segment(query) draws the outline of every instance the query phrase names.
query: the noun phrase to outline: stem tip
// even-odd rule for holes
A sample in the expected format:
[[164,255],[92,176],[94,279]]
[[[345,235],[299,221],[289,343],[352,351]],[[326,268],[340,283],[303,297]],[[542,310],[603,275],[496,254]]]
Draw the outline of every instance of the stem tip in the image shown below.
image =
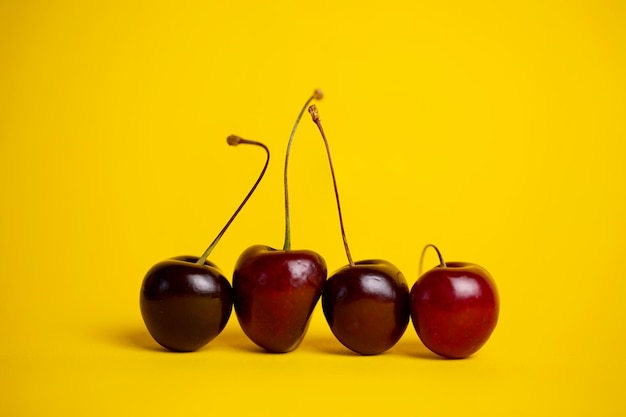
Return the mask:
[[311,105],[308,109],[309,112],[312,118],[313,122],[317,123],[320,119],[318,110],[316,106],[317,105]]
[[240,137],[236,135],[231,135],[227,137],[227,143],[232,146],[236,146],[241,143],[243,139]]

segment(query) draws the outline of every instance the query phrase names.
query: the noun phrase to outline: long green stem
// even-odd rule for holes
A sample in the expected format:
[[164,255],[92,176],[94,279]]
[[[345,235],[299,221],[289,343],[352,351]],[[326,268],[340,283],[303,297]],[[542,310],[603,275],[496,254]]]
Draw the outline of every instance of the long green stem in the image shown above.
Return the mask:
[[266,160],[263,168],[259,176],[254,184],[237,209],[209,246],[198,260],[197,263],[201,265],[205,263],[206,260],[217,244],[225,232],[252,195],[262,179],[267,169],[270,159],[270,153],[268,148],[263,144],[257,141],[247,140],[235,135],[230,135],[227,139],[228,144],[232,146],[236,146],[240,144],[246,144],[258,146],[264,149],[266,153]]
[[313,100],[321,100],[323,97],[323,93],[317,88],[312,95],[306,102],[302,108],[295,122],[290,135],[287,147],[284,168],[284,185],[285,207],[285,236],[283,250],[287,251],[291,249],[291,237],[290,216],[290,212],[288,188],[288,164],[292,143],[299,123],[306,109]]
[[438,256],[440,264],[439,266],[446,267],[446,263],[444,261],[441,253],[437,247],[433,244],[427,244],[423,249],[420,258],[420,262],[419,266],[418,275],[420,276],[422,275],[422,271],[424,256],[427,249],[431,248],[435,250]]
[[311,115],[313,121],[317,126],[320,132],[324,142],[329,162],[334,189],[339,218],[340,226],[345,250],[350,266],[354,266],[354,264],[349,248],[345,232],[337,184],[333,165],[329,145],[320,120],[319,113],[316,106],[313,105],[309,107],[309,112]]

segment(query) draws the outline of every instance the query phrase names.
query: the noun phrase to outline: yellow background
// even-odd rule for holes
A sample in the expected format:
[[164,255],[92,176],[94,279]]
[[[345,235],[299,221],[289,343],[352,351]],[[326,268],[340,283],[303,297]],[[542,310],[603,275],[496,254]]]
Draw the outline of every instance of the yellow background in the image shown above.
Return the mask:
[[[626,413],[623,403],[626,228],[626,7],[621,1],[497,2],[326,1],[308,2],[79,2],[0,1],[0,414],[4,416],[57,415],[482,415],[616,415]],[[251,244],[283,245],[282,163],[288,136],[298,110],[315,87],[327,95],[318,105],[333,152],[351,250],[355,259],[384,258],[399,266],[411,286],[417,278],[420,251],[426,243],[437,243],[447,259],[479,262],[495,276],[501,296],[501,319],[489,343],[472,358],[461,361],[436,360],[420,343],[411,325],[400,343],[385,354],[372,357],[353,356],[333,338],[318,307],[308,336],[297,351],[282,356],[261,353],[245,338],[233,316],[224,333],[202,350],[191,354],[167,354],[149,337],[139,314],[138,290],[149,266],[169,256],[202,253],[253,183],[264,159],[260,149],[226,146],[225,137],[232,133],[265,142],[274,153],[266,179],[210,257],[230,276],[237,256]],[[294,248],[310,248],[324,255],[331,272],[345,264],[327,161],[315,127],[307,118],[300,125],[290,165]]]

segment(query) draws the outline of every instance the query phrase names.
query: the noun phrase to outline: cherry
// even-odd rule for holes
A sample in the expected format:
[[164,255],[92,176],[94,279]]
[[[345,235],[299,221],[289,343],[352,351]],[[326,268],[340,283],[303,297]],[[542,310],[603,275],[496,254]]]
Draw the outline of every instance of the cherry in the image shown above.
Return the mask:
[[285,239],[283,249],[278,250],[268,246],[256,245],[246,249],[236,261],[233,277],[234,309],[241,327],[250,340],[267,351],[275,353],[285,353],[296,349],[305,336],[313,310],[320,297],[327,272],[325,260],[318,254],[310,250],[291,250],[290,217],[288,190],[288,164],[291,147],[298,124],[305,110],[311,101],[322,98],[322,92],[317,89],[307,101],[300,112],[292,129],[287,148],[284,169],[285,221]]
[[399,269],[388,261],[376,259],[353,262],[346,238],[337,185],[328,142],[322,126],[317,107],[312,105],[309,111],[322,136],[326,149],[332,177],[344,247],[349,264],[336,271],[325,283],[322,295],[322,306],[324,314],[332,332],[339,341],[350,350],[363,355],[379,354],[393,347],[405,332],[409,321],[409,289],[405,278]]
[[255,245],[244,251],[237,261],[233,278],[234,303],[235,311],[241,327],[250,340],[267,351],[275,353],[285,353],[296,349],[305,336],[313,310],[321,294],[322,286],[327,274],[325,260],[318,254],[310,250],[277,250],[267,246]]
[[237,209],[201,257],[191,256],[181,256],[165,260],[154,265],[145,275],[140,292],[140,308],[143,320],[151,336],[162,346],[173,351],[187,352],[199,349],[219,335],[226,325],[231,314],[233,302],[231,285],[219,268],[207,259],[227,229],[254,192],[264,175],[269,163],[270,155],[268,148],[264,144],[231,135],[227,140],[230,145],[247,144],[258,146],[264,149],[266,153],[265,165],[253,186]]
[[410,298],[410,306],[412,322],[419,337],[426,347],[436,354],[448,358],[465,358],[478,351],[488,340],[497,324],[499,312],[499,298],[494,280],[486,269],[476,264],[464,262],[444,262],[442,255],[436,246],[427,244],[422,253],[420,266],[423,260],[424,253],[429,247],[436,250],[440,263],[419,277],[411,289]]

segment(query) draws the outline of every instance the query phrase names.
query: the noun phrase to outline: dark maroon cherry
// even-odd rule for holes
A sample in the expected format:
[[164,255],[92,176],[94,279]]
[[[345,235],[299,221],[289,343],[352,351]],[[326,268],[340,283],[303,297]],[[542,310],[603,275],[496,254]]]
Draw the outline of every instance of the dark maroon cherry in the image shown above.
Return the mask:
[[309,250],[291,250],[291,243],[287,171],[291,145],[299,122],[304,112],[311,101],[322,98],[322,93],[317,89],[304,105],[295,122],[288,142],[284,168],[285,214],[285,239],[282,251],[261,245],[253,246],[244,251],[236,262],[233,277],[234,307],[241,328],[251,341],[269,352],[284,353],[296,349],[305,336],[313,310],[320,297],[327,273],[325,261],[319,254]]
[[385,260],[368,260],[353,262],[346,238],[336,180],[329,147],[316,106],[312,105],[309,111],[320,132],[325,144],[332,177],[342,236],[345,250],[349,264],[336,271],[326,282],[323,289],[322,300],[323,312],[331,330],[337,339],[345,346],[353,351],[363,355],[379,354],[393,347],[403,335],[409,323],[409,289],[405,278],[397,267]]
[[140,301],[141,313],[147,328],[155,340],[164,347],[173,351],[194,351],[204,346],[220,333],[227,323],[232,311],[232,289],[230,283],[216,266],[207,260],[204,265],[197,264],[198,257],[181,257],[163,261],[157,264],[147,273],[142,286]]
[[413,325],[419,337],[426,347],[438,355],[449,358],[464,358],[476,352],[487,342],[496,326],[499,313],[499,298],[494,280],[486,269],[475,264],[463,262],[444,262],[439,250],[433,245],[428,245],[424,248],[433,247],[439,255],[440,264],[423,274],[412,287],[410,295],[410,308]]
[[255,190],[263,177],[269,162],[270,153],[266,146],[258,142],[242,139],[232,134],[228,139],[229,145],[248,144],[262,147],[266,153],[266,161],[264,167],[255,183],[235,212],[201,257],[191,256],[181,256],[165,260],[153,266],[144,277],[140,292],[140,308],[143,320],[150,334],[162,346],[173,351],[187,352],[199,349],[219,335],[226,325],[231,314],[233,302],[232,286],[218,267],[211,262],[207,258],[237,215]]
[[397,267],[385,260],[358,261],[351,265],[344,266],[333,274],[327,281],[323,289],[322,306],[327,321],[333,333],[340,342],[353,351],[366,355],[378,354],[387,350],[397,343],[407,328],[409,319],[409,295],[407,281]]

